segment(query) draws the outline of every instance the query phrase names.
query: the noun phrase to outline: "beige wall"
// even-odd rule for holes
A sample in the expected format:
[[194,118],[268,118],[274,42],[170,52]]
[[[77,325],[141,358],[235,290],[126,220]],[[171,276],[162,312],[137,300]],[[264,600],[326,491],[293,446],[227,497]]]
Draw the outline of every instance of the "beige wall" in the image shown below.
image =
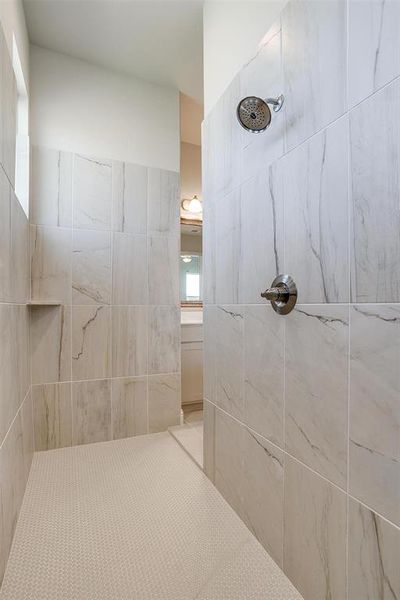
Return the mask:
[[195,253],[202,253],[202,236],[186,235],[181,235],[181,253],[188,253],[192,252]]
[[[0,26],[1,102],[0,111],[2,118],[2,126],[0,136],[0,496],[1,500],[0,521],[0,581],[2,580],[23,496],[33,454],[33,436],[32,403],[30,391],[29,328],[29,309],[27,305],[30,293],[29,270],[29,226],[27,218],[14,192],[16,125],[16,86],[11,57],[3,31]],[[11,24],[19,25],[23,31],[24,23],[6,19],[7,39],[11,37]],[[5,9],[13,8],[9,2],[6,7],[2,5],[0,16],[4,19]]]
[[181,198],[189,199],[196,195],[201,199],[202,198],[201,163],[201,146],[183,142],[181,142]]

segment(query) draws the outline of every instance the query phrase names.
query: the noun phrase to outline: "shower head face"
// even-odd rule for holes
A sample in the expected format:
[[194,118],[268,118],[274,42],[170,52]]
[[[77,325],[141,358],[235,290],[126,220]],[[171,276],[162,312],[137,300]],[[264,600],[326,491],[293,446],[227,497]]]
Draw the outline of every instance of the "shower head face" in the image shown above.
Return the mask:
[[263,99],[253,96],[249,96],[240,101],[237,108],[237,118],[242,127],[248,131],[255,133],[259,133],[267,129],[271,122],[271,112],[269,106]]

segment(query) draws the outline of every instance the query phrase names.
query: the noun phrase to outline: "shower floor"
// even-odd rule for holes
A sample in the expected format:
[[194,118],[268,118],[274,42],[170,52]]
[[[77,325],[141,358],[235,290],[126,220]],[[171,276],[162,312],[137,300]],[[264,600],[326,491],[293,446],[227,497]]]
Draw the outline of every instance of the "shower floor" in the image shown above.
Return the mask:
[[246,599],[301,600],[301,597],[205,476],[167,432],[122,440],[38,453],[34,457],[32,468],[0,596],[1,600],[212,600],[242,600]]

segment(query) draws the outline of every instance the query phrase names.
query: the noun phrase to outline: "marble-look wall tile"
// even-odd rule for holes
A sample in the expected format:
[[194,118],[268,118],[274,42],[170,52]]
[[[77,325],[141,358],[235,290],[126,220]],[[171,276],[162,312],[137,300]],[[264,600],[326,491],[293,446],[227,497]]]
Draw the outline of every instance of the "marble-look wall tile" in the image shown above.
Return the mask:
[[399,75],[400,75],[400,42],[398,34],[400,27],[400,5],[398,1],[372,0],[349,0],[349,41],[348,54],[349,58],[348,73],[349,105],[353,106]]
[[397,600],[400,596],[400,572],[398,567],[399,563],[400,543],[400,530],[351,498],[349,504],[349,556],[348,560],[349,594],[349,600]]
[[252,429],[283,448],[283,417],[284,395],[284,350],[285,320],[275,313],[271,306],[245,306],[244,311],[244,420]]
[[26,395],[29,389],[30,381],[29,338],[29,310],[26,306],[5,304],[0,304],[0,400],[0,446],[10,425]]
[[[240,81],[241,97],[256,96],[263,98],[277,97],[283,93],[283,83],[281,59],[281,35],[280,24],[276,23],[266,35],[255,57],[250,60],[240,72]],[[242,181],[255,175],[260,171],[265,171],[269,164],[284,154],[285,128],[285,103],[279,113],[272,113],[272,120],[271,125],[267,131],[260,135],[255,135],[250,132],[243,130],[241,147]]]
[[112,197],[112,162],[107,160],[97,159],[76,154],[74,158],[73,191],[73,222],[75,228],[107,230],[111,229]]
[[[10,300],[12,296],[11,286],[12,282],[11,273],[11,198],[9,182],[2,168],[0,166],[0,301],[5,302]],[[0,40],[0,50],[1,48],[1,38]]]
[[[136,236],[120,233],[115,233],[113,240],[113,303],[118,305],[147,304],[148,300],[148,271],[147,248],[147,238],[144,236]],[[175,261],[177,264],[177,256],[175,256]]]
[[30,315],[30,341],[31,355],[32,383],[52,383],[71,380],[71,306],[36,306],[31,308]]
[[180,371],[180,308],[168,306],[154,306],[149,308],[149,327],[148,366],[150,374],[163,373],[174,373]]
[[286,456],[285,460],[284,537],[284,571],[306,600],[319,600],[323,599],[342,600],[346,597],[346,495],[337,488],[321,478],[296,461]]
[[178,425],[180,421],[181,399],[181,381],[179,372],[170,374],[156,375],[149,376],[148,381],[148,407],[149,433],[154,433],[167,430],[169,426]]
[[210,197],[203,197],[203,217],[202,240],[202,249],[203,253],[202,257],[203,275],[203,305],[210,304],[214,304],[216,300],[216,215],[215,208]]
[[[239,301],[243,303],[266,303],[260,295],[272,282],[277,275],[283,272],[283,213],[282,176],[281,161],[263,169],[253,178],[246,181],[241,187],[240,210],[240,246]],[[236,263],[237,255],[232,258]]]
[[32,391],[34,415],[34,429],[35,451],[49,450],[57,448],[67,447],[72,445],[72,408],[71,383],[56,383],[58,384],[36,385],[32,385]]
[[34,435],[33,412],[33,403],[31,389],[27,395],[23,403],[20,411],[21,421],[21,426],[23,450],[23,456],[24,468],[25,482],[27,481],[29,474],[34,452]]
[[67,304],[71,304],[71,264],[72,230],[55,227],[31,226],[31,291],[33,300],[53,301]]
[[179,174],[176,172],[153,168],[148,168],[148,235],[156,235],[179,236]]
[[224,157],[225,141],[222,114],[223,116],[223,97],[219,97],[212,110],[206,117],[202,126],[203,135],[202,146],[202,194],[205,199],[210,198],[213,202],[223,196],[224,178]]
[[348,395],[348,306],[325,305],[298,305],[286,321],[285,408],[285,431],[286,449],[297,458],[334,483],[345,488],[347,479],[347,429]]
[[31,185],[30,208],[30,220],[32,224],[72,227],[72,167],[73,157],[71,153],[36,146],[32,146],[31,155]]
[[148,410],[147,395],[147,377],[130,377],[124,378],[113,379],[111,383],[112,395],[112,425],[113,439],[118,439],[148,433],[148,419],[147,414]]
[[148,239],[148,247],[149,267],[148,271],[149,285],[149,304],[155,305],[160,304],[170,305],[179,303],[179,251],[180,241],[178,237],[152,237]]
[[26,483],[26,478],[21,417],[21,413],[18,413],[0,449],[0,492],[1,499],[3,528],[0,549],[0,581],[2,577],[9,553],[22,501]]
[[73,304],[111,304],[111,299],[112,276],[111,271],[111,233],[102,231],[97,231],[73,230],[72,255],[72,300]]
[[72,385],[72,441],[73,445],[91,443],[111,440],[111,380],[95,380],[97,381],[74,382]]
[[400,526],[400,349],[400,305],[376,305],[361,304],[352,307],[350,324],[351,338],[350,342],[351,356],[350,387],[350,464],[349,485],[350,493],[384,516]]
[[283,554],[283,496],[284,474],[284,457],[283,452],[249,429],[245,429],[243,436],[243,453],[244,457],[243,470],[243,505],[244,521],[277,564],[282,567]]
[[221,185],[221,195],[224,196],[232,191],[241,183],[242,178],[241,148],[244,131],[235,116],[238,103],[241,99],[240,75],[236,75],[226,89],[222,97],[222,108],[221,123],[223,135],[223,168]]
[[99,379],[109,377],[111,372],[111,355],[110,308],[106,306],[74,306],[72,309],[72,380]]
[[353,231],[352,236],[352,290],[353,300],[357,302],[398,302],[400,298],[400,218],[398,176],[400,165],[400,126],[397,117],[400,111],[400,80],[391,84],[356,107],[350,114],[350,150],[351,158]]
[[1,79],[1,91],[0,98],[1,104],[0,108],[1,128],[1,138],[0,142],[1,148],[1,163],[13,188],[15,187],[15,169],[16,147],[17,121],[17,89],[12,60],[2,30],[1,57],[1,71],[0,75]]
[[30,235],[28,219],[22,207],[13,191],[11,189],[11,244],[10,267],[10,282],[11,302],[27,303],[30,298],[30,255],[29,251],[30,245],[29,237]]
[[236,188],[233,192],[223,197],[219,198],[216,207],[216,300],[218,304],[238,303],[239,299],[239,267],[241,259],[240,207],[240,188]]
[[216,407],[210,402],[204,399],[203,404],[204,417],[203,432],[203,468],[205,473],[210,480],[214,483],[215,463],[215,415]]
[[341,0],[333,0],[329,2],[315,2],[311,0],[291,0],[285,7],[282,13],[282,32],[283,62],[287,149],[291,149],[343,114],[346,109],[346,3]]
[[148,171],[147,167],[139,165],[120,162],[113,162],[113,231],[136,234],[147,234],[147,197]]
[[216,346],[217,342],[217,331],[216,327],[217,323],[217,314],[218,308],[214,305],[203,306],[203,387],[204,398],[216,404],[216,368],[217,350]]
[[238,418],[243,418],[244,359],[243,339],[244,337],[244,319],[243,310],[237,306],[218,306],[216,316],[216,337],[215,362],[216,382],[216,404],[229,413]]
[[307,303],[332,302],[349,302],[348,220],[348,120],[346,116],[287,155],[283,161],[283,173],[290,173],[290,177],[283,177],[285,222],[285,272],[291,274],[297,284],[300,302]]
[[147,338],[148,334],[147,311],[147,307],[143,306],[112,306],[112,377],[121,377],[143,375],[147,373]]

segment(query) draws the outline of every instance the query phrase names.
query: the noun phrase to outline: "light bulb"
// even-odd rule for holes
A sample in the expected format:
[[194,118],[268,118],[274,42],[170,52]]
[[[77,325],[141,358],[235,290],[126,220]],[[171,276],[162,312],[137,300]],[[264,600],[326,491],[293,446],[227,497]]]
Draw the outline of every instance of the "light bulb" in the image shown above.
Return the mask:
[[193,199],[191,199],[188,207],[190,212],[195,213],[201,213],[202,211],[202,205],[197,196],[194,196]]

